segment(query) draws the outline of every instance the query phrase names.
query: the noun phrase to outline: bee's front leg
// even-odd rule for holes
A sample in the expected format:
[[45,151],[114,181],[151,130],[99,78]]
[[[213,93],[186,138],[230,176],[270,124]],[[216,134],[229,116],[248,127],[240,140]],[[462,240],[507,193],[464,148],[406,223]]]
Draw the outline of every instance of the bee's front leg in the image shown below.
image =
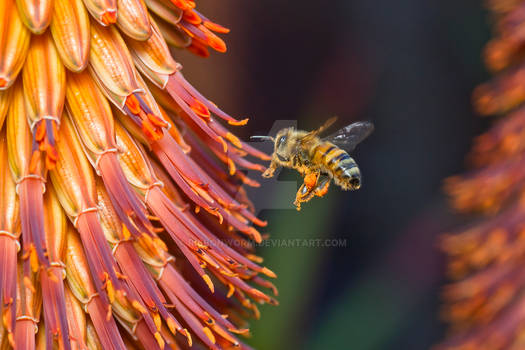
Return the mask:
[[270,178],[274,176],[275,170],[279,167],[278,163],[272,160],[269,167],[263,172],[262,176],[265,178]]

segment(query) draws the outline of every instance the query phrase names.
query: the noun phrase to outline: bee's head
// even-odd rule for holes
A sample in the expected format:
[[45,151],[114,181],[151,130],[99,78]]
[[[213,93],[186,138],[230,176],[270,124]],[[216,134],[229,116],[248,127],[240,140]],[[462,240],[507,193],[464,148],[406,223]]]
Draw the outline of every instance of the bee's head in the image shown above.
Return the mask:
[[297,130],[292,127],[282,129],[277,133],[275,137],[267,136],[252,136],[251,139],[257,140],[272,141],[274,145],[273,155],[280,164],[284,166],[289,166],[292,162],[292,155],[297,146],[299,142],[299,138]]
[[274,153],[277,158],[281,163],[285,164],[291,162],[291,157],[292,151],[297,144],[297,140],[296,133],[294,128],[285,128],[278,132],[275,137],[274,146]]

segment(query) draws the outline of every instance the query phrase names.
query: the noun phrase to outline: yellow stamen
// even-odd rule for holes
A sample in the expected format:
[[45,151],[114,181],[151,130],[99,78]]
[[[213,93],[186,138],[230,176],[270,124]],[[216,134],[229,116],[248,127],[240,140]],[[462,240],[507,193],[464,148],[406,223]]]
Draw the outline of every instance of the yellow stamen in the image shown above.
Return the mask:
[[142,314],[146,314],[147,312],[147,311],[137,300],[133,300],[135,301],[132,301],[132,305],[136,310]]
[[30,261],[31,268],[33,272],[37,272],[39,268],[39,264],[38,259],[36,252],[36,250],[33,245],[31,245],[29,257]]
[[154,336],[156,340],[159,345],[160,349],[164,349],[165,345],[165,341],[164,340],[159,332],[156,332],[154,335]]
[[171,333],[175,335],[176,333],[177,326],[176,326],[175,322],[172,318],[168,318],[166,321],[167,324],[169,329],[170,329]]
[[214,286],[212,282],[210,277],[206,274],[205,273],[202,277],[206,283],[211,292],[214,293]]
[[226,135],[226,138],[234,145],[238,148],[241,148],[242,150],[242,144],[238,138],[230,132],[229,131]]
[[226,297],[229,298],[233,295],[235,291],[235,287],[231,284],[228,284],[229,289],[227,294]]
[[207,327],[203,327],[202,329],[203,331],[213,344],[217,343],[216,342],[216,339],[211,330]]
[[160,315],[157,313],[153,313],[153,319],[155,324],[157,328],[157,330],[159,330],[161,329],[162,321]]

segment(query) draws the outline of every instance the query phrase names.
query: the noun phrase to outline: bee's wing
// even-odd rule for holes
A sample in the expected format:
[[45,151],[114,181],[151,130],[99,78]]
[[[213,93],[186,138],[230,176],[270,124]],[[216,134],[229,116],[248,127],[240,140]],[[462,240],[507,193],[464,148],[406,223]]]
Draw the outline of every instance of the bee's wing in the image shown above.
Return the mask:
[[323,140],[328,141],[344,149],[349,152],[353,151],[357,145],[361,142],[372,133],[374,129],[374,125],[370,122],[366,121],[362,121],[353,123],[341,129],[335,133],[323,139]]
[[327,129],[333,124],[334,124],[338,117],[334,116],[326,121],[322,126],[317,129],[310,132],[304,136],[303,137],[301,141],[304,142],[308,141],[319,135],[321,133]]

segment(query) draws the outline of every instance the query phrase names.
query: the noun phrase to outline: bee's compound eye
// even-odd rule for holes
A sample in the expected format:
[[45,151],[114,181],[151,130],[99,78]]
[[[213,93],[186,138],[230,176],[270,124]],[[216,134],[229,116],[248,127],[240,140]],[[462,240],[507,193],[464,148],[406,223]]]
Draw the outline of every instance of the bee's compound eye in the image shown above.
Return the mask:
[[286,140],[286,135],[284,135],[280,137],[277,144],[277,147],[281,147],[284,143]]

